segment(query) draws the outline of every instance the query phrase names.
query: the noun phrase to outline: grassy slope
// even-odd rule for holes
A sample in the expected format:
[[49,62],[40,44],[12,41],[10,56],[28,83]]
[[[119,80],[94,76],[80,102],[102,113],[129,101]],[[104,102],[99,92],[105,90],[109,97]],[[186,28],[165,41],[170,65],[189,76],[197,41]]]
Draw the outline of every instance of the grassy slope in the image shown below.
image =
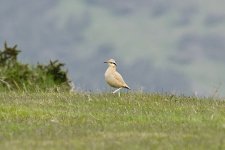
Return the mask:
[[26,149],[115,149],[144,149],[148,148],[169,149],[214,149],[225,148],[225,102],[216,100],[181,97],[177,97],[154,94],[127,94],[120,97],[109,94],[74,94],[52,93],[19,93],[1,93],[0,98],[0,148],[13,150]]

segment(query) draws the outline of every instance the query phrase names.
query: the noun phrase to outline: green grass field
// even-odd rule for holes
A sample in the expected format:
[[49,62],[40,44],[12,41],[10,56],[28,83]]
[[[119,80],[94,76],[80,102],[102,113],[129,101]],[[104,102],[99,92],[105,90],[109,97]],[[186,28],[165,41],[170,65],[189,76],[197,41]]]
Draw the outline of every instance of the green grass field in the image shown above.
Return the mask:
[[60,150],[65,149],[94,149],[98,150],[105,149],[125,149],[129,150],[136,149],[192,149],[225,149],[225,101],[219,100],[214,100],[209,98],[203,99],[192,97],[187,97],[166,95],[135,93],[123,94],[119,97],[111,94],[90,94],[86,93],[82,94],[56,93],[18,93],[10,92],[0,94],[0,149],[9,150],[44,149]]

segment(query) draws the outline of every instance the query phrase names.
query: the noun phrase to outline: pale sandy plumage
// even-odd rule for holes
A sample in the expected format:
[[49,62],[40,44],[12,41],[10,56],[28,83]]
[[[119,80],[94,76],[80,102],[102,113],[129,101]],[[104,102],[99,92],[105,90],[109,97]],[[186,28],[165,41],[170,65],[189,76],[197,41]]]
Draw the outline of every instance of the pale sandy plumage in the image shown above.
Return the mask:
[[114,59],[110,59],[104,63],[107,63],[108,65],[108,67],[105,73],[105,79],[108,84],[112,87],[116,88],[120,88],[117,90],[113,92],[115,92],[119,91],[121,88],[125,88],[130,89],[128,85],[127,85],[123,79],[123,77],[117,72],[116,67],[117,65]]

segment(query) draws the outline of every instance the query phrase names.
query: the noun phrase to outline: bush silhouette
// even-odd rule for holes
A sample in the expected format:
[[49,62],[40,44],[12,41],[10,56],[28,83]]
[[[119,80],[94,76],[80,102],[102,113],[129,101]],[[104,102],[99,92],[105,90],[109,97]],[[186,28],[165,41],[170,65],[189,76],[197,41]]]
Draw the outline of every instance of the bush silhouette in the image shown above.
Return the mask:
[[38,64],[35,66],[20,63],[17,59],[18,55],[21,51],[17,49],[17,45],[16,45],[12,47],[8,47],[7,43],[5,42],[3,50],[0,50],[0,91],[9,90],[35,91],[39,91],[54,90],[59,90],[68,91],[70,88],[70,82],[67,76],[67,71],[63,71],[64,64],[59,62],[58,60],[52,61],[50,59],[50,63],[48,65]]

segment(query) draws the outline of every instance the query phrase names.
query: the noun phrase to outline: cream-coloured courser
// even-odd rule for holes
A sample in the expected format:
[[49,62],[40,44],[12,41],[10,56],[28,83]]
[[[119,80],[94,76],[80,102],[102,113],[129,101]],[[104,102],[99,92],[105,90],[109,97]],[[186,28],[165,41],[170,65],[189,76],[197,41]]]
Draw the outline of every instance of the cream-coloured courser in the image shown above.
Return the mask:
[[108,65],[108,67],[105,73],[105,78],[106,82],[112,87],[117,88],[119,89],[117,89],[112,93],[115,93],[122,89],[123,88],[130,89],[128,85],[125,82],[122,77],[117,71],[116,69],[117,65],[114,59],[110,59],[107,61],[103,63],[107,63]]

